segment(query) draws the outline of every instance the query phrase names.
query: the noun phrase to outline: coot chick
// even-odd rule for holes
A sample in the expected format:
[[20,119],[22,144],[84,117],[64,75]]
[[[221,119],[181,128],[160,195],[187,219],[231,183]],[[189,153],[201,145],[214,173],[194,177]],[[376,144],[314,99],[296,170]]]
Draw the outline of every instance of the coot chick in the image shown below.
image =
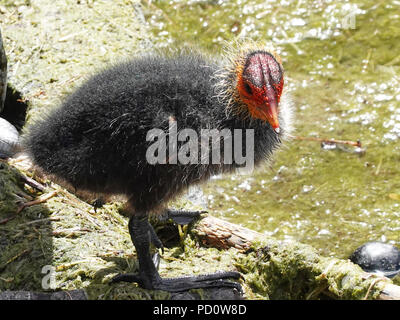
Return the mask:
[[383,275],[389,278],[395,277],[400,271],[400,250],[394,246],[383,242],[371,241],[373,242],[368,242],[357,248],[351,256],[350,255],[350,260],[354,263],[359,265],[364,271],[371,273],[375,273]]
[[[224,157],[217,163],[180,163],[169,156],[164,163],[149,163],[146,153],[153,141],[147,141],[149,131],[156,128],[168,131],[172,121],[177,127],[178,132],[184,128],[189,128],[199,135],[204,128],[222,130],[251,129],[254,134],[254,164],[267,160],[290,131],[291,109],[287,94],[283,91],[284,77],[281,61],[277,54],[257,44],[253,43],[239,46],[219,60],[214,60],[194,51],[186,50],[167,55],[153,54],[138,57],[105,70],[91,78],[66,99],[62,106],[31,127],[25,141],[25,145],[35,163],[44,171],[65,180],[77,188],[99,193],[125,195],[127,199],[125,214],[129,215],[129,231],[139,259],[139,274],[116,276],[115,280],[136,282],[144,288],[171,291],[182,291],[194,288],[218,287],[222,286],[241,288],[238,284],[223,279],[240,277],[237,272],[221,272],[199,276],[166,279],[161,278],[152,260],[149,248],[151,242],[158,247],[162,245],[148,221],[148,214],[165,212],[166,203],[193,184],[205,181],[212,175],[240,168],[244,163],[234,160],[226,162]],[[232,145],[236,145],[234,140],[244,137],[232,135]],[[248,142],[242,141],[241,147],[245,150]],[[198,151],[202,146],[202,141],[198,138]],[[221,154],[228,151],[223,143]],[[170,140],[171,136],[167,135],[165,139]]]

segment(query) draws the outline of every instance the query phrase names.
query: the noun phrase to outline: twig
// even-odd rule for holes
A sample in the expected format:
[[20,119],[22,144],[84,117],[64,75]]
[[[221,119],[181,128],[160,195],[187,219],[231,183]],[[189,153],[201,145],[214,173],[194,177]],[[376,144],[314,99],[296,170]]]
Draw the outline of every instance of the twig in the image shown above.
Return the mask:
[[352,146],[361,148],[361,142],[360,140],[354,141],[343,140],[329,139],[323,138],[309,137],[295,136],[290,137],[296,140],[313,141],[329,143],[342,144],[350,145]]
[[7,265],[14,261],[23,255],[29,252],[30,251],[29,249],[25,249],[25,250],[21,252],[7,261],[6,264]]
[[23,181],[24,182],[30,186],[42,192],[45,190],[45,187],[41,184],[33,179],[28,177],[23,174],[21,174],[21,178]]
[[69,229],[60,229],[52,231],[52,233],[51,234],[55,236],[63,236],[67,238],[70,237],[76,236],[80,234],[84,234],[85,233],[93,231],[87,228],[71,228]]
[[22,256],[30,252],[32,250],[30,249],[26,249],[24,250],[8,260],[4,265],[0,266],[0,272],[4,270],[7,266],[8,265]]
[[328,284],[324,284],[320,286],[315,288],[311,293],[307,295],[306,300],[310,300],[314,298],[314,297],[318,297],[322,292],[326,291]]
[[383,277],[381,277],[376,279],[371,283],[371,284],[368,289],[366,294],[363,299],[363,300],[367,300],[371,290],[379,281],[386,281],[387,279]]
[[5,224],[16,217],[15,216],[14,214],[13,216],[11,216],[0,221],[0,225],[3,224]]
[[58,192],[59,191],[55,190],[40,197],[32,201],[27,202],[22,204],[18,209],[16,213],[17,214],[19,214],[24,208],[38,204],[45,202],[56,195]]
[[56,190],[49,193],[45,194],[38,198],[32,201],[27,202],[22,204],[17,210],[15,214],[11,216],[0,221],[0,224],[5,224],[11,220],[13,220],[23,209],[27,207],[45,202],[49,199],[55,196],[58,192],[57,190]]
[[62,219],[58,217],[48,217],[50,218],[39,219],[31,221],[24,223],[19,224],[19,226],[28,225],[39,223],[51,221],[59,221]]

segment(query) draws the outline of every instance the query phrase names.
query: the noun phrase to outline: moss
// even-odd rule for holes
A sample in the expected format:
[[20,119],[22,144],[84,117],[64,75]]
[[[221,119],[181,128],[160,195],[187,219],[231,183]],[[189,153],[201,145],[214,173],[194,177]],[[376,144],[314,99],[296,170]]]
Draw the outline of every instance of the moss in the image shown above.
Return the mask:
[[[141,289],[136,284],[109,284],[112,277],[119,273],[136,272],[138,268],[135,251],[127,229],[127,218],[120,214],[123,204],[122,202],[107,203],[95,213],[93,207],[57,185],[35,176],[42,183],[49,186],[45,193],[57,190],[57,195],[51,198],[44,203],[25,208],[18,216],[4,224],[0,224],[0,242],[2,254],[0,258],[0,290],[62,290],[85,289],[90,299],[165,299],[169,297],[168,293]],[[200,247],[186,232],[182,232],[182,237],[171,246],[166,248],[161,260],[160,273],[162,277],[174,277],[191,274],[200,274],[223,270],[231,270],[236,250],[222,251]],[[6,187],[1,189],[0,220],[14,215],[17,209],[15,194],[26,194],[25,202],[41,195],[19,181],[20,171],[6,163],[1,162],[0,179]],[[174,208],[195,210],[197,207],[187,200],[180,200],[171,204]],[[46,288],[46,271],[42,272],[44,267],[54,270],[54,286]],[[176,225],[169,224],[159,225],[158,229],[168,227],[177,229]],[[206,298],[207,294],[200,290],[194,290],[201,297]],[[17,162],[20,168],[25,167]]]
[[392,280],[395,285],[400,285],[400,274],[397,274]]
[[100,69],[138,53],[149,42],[146,28],[141,22],[140,6],[137,1],[82,1],[66,0],[58,1],[56,6],[51,0],[11,1],[0,0],[0,16],[4,44],[9,64],[8,80],[29,104],[27,120],[29,122],[41,117],[42,113],[58,105],[64,96],[69,93],[91,75]]
[[250,287],[256,298],[281,299],[315,299],[332,297],[342,299],[375,299],[382,290],[384,284],[391,281],[386,279],[380,280],[375,276],[365,274],[360,268],[349,261],[323,257],[317,254],[317,251],[310,246],[294,242],[282,242],[266,239],[252,246],[253,252],[239,257],[236,265],[244,274],[246,285]]
[[8,213],[13,212],[17,209],[16,198],[17,194],[21,191],[21,184],[23,187],[23,183],[20,181],[18,171],[8,165],[4,162],[0,162],[0,214]]
[[[27,222],[23,216],[19,216],[5,224],[0,224],[0,250],[2,253],[0,256],[0,290],[11,289],[14,283],[18,283],[20,289],[38,289],[40,286],[40,271],[42,266],[49,263],[49,256],[42,251],[43,247],[48,247],[50,241],[48,237],[41,237],[42,233],[47,227],[47,223],[43,223],[39,228],[32,228],[24,222]],[[24,188],[24,184],[20,177],[19,171],[4,162],[0,162],[0,220],[7,219],[15,214],[18,208],[18,204],[32,199],[32,194]],[[25,213],[27,216],[44,218],[48,215],[48,211],[42,208],[37,207],[27,208]]]

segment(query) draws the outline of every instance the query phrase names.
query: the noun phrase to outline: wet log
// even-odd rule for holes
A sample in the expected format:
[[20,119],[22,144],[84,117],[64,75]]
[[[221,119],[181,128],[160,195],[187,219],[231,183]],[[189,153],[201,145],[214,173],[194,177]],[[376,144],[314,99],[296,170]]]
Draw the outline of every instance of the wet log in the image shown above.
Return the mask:
[[209,215],[207,215],[198,222],[192,231],[204,245],[221,249],[228,249],[233,247],[242,251],[248,250],[255,240],[263,238],[262,234],[244,227],[229,222]]
[[[337,290],[329,290],[329,286],[335,283],[334,286],[345,286],[344,281],[335,279],[335,278],[346,279],[346,283],[352,283],[353,288],[366,287],[366,292],[362,299],[370,299],[373,290],[377,287],[381,288],[379,293],[373,296],[378,300],[400,300],[400,286],[395,285],[387,278],[367,273],[349,260],[342,260],[334,258],[330,258],[320,257],[311,247],[301,244],[290,247],[280,243],[275,247],[282,248],[282,257],[278,257],[278,259],[286,260],[291,265],[290,256],[286,253],[291,250],[308,248],[313,253],[311,261],[303,263],[301,272],[304,272],[304,268],[309,268],[307,271],[317,279],[321,280],[322,285],[318,285],[311,293],[308,298],[316,298],[321,293],[328,297],[336,299],[343,297],[334,295]],[[209,215],[203,215],[201,220],[195,223],[191,231],[203,245],[223,249],[235,248],[241,251],[245,252],[252,248],[252,250],[257,250],[251,247],[258,241],[266,240],[274,246],[279,241],[268,238],[262,234],[241,226],[223,220]],[[303,253],[299,252],[292,255],[294,257],[302,257]],[[336,276],[340,273],[343,275],[343,270],[347,270],[344,276]],[[308,259],[308,255],[304,255],[304,260]],[[292,264],[298,266],[297,261]],[[275,252],[276,257],[280,254]],[[262,248],[258,250],[264,250],[266,248]],[[318,262],[318,266],[313,264]],[[285,274],[284,269],[281,274]]]

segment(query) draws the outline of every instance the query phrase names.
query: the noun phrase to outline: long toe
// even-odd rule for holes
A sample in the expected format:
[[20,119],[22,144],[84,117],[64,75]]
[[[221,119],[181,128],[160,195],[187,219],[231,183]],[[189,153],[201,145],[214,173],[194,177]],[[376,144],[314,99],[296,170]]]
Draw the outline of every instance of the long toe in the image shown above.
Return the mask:
[[160,262],[161,259],[160,256],[158,252],[156,252],[153,256],[152,258],[154,265],[158,271],[159,268]]
[[190,276],[175,278],[162,278],[154,277],[150,279],[143,274],[119,274],[112,279],[112,283],[121,282],[133,282],[137,283],[142,287],[146,289],[157,290],[161,290],[171,292],[178,292],[187,291],[191,289],[208,288],[229,288],[236,289],[239,293],[243,292],[240,284],[236,282],[226,280],[224,279],[230,278],[239,279],[240,274],[236,272],[217,272],[217,273],[194,276]]
[[194,279],[197,277],[183,277],[181,278],[174,278],[162,279],[160,283],[155,284],[154,289],[166,291],[171,292],[179,292],[186,291],[191,289],[212,288],[229,288],[236,289],[239,293],[243,292],[240,284],[236,282],[220,279],[209,280],[199,279]]
[[162,253],[164,253],[164,248],[163,244],[159,238],[158,237],[152,225],[148,222],[148,229],[150,234],[150,238],[151,242],[156,248],[161,249]]
[[141,282],[141,277],[137,274],[118,274],[112,278],[111,283],[126,282],[132,283],[133,282],[137,283],[140,285],[142,281]]
[[177,210],[168,209],[165,213],[160,219],[163,220],[171,219],[176,223],[182,225],[187,225],[194,221],[198,219],[202,213],[206,213],[208,211],[189,211]]
[[235,271],[219,271],[221,272],[209,273],[211,274],[206,274],[195,276],[190,276],[187,278],[191,278],[195,281],[217,280],[226,279],[240,279],[241,277],[240,273]]

